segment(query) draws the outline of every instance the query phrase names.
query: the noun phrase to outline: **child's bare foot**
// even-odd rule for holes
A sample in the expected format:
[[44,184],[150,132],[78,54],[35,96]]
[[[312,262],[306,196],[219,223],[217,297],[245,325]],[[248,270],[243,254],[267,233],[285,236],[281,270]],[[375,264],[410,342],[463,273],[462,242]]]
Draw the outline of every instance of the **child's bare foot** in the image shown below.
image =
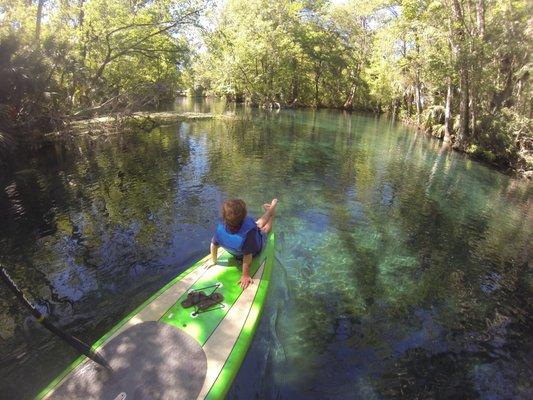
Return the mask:
[[263,207],[265,211],[272,208],[272,211],[274,211],[274,209],[277,205],[278,201],[278,199],[273,199],[271,203],[267,203],[263,204]]
[[265,211],[262,217],[257,220],[256,223],[263,233],[268,234],[272,228],[272,224],[275,213],[275,209],[277,205],[278,201],[277,199],[273,199],[270,204],[264,204],[263,207]]

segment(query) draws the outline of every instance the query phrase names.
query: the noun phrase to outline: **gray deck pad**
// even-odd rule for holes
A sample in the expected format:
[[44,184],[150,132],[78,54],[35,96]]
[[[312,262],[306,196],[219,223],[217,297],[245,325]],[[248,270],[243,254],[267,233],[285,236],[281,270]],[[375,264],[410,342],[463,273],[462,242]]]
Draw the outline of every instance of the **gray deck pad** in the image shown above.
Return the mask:
[[111,400],[119,399],[132,400],[151,399],[155,400],[188,399],[195,399],[200,391],[204,382],[207,368],[206,355],[197,341],[186,333],[167,324],[151,321],[137,324],[127,329],[115,337],[100,350],[114,371],[108,372],[93,362],[84,362],[73,371],[51,395],[51,399],[88,399]]

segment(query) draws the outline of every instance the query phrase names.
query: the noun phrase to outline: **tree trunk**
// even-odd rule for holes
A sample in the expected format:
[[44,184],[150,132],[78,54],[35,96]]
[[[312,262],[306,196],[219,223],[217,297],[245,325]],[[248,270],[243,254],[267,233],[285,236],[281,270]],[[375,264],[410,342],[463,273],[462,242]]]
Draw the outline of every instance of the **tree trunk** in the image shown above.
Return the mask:
[[509,53],[501,60],[500,71],[500,75],[505,76],[505,80],[503,89],[499,92],[493,94],[492,99],[492,105],[493,111],[498,111],[503,107],[511,105],[512,102],[510,98],[513,93],[513,76],[512,57]]
[[466,41],[464,28],[464,18],[462,9],[459,0],[452,0],[453,21],[455,26],[452,31],[452,36],[451,40],[455,42],[453,45],[455,55],[456,54],[459,73],[460,107],[459,112],[459,129],[455,146],[461,149],[465,149],[469,135],[470,114],[469,105],[470,96],[469,93],[469,67],[467,57]]
[[408,94],[404,94],[404,106],[408,117],[411,117],[411,113],[412,109],[411,104],[411,96]]
[[481,44],[475,40],[475,35],[479,36],[479,27],[476,28],[472,27],[469,45],[470,49],[469,52],[470,56],[469,69],[470,73],[469,78],[469,112],[470,110],[469,133],[473,138],[476,134],[475,129],[477,113],[476,107],[478,99],[478,89],[480,88],[481,72],[480,70],[483,65],[482,46],[478,45]]
[[46,0],[39,0],[38,2],[36,19],[35,36],[36,44],[39,45],[40,39],[41,29],[42,13],[44,2]]
[[[479,96],[478,88],[479,90],[482,86],[481,77],[481,70],[484,63],[484,51],[483,44],[485,32],[485,23],[484,19],[485,7],[484,0],[477,0],[476,7],[476,20],[477,24],[476,29],[472,34],[477,34],[479,41],[478,45],[470,51],[475,57],[474,63],[472,64],[472,70],[470,86],[470,110],[471,114],[470,127],[470,133],[475,138],[476,132],[477,107]],[[470,42],[473,44],[476,42]]]
[[453,94],[451,77],[447,77],[447,91],[445,111],[445,125],[444,142],[451,142],[452,123],[451,116],[452,98]]
[[477,25],[479,37],[483,40],[484,40],[485,32],[485,7],[484,0],[478,0],[477,2],[476,9]]
[[392,121],[395,122],[397,118],[398,110],[400,109],[401,105],[401,100],[397,98],[396,97],[393,101],[392,106]]
[[349,95],[343,106],[344,109],[352,109],[353,107],[353,101],[355,94],[356,88],[356,84],[354,83],[352,83]]
[[79,10],[78,23],[78,27],[82,27],[84,23],[84,4],[85,0],[79,0]]
[[417,58],[416,65],[415,88],[416,101],[417,123],[418,127],[420,127],[421,123],[422,102],[421,97],[421,92],[420,71],[420,67],[419,63],[420,57],[420,46],[418,42],[418,35],[416,35],[415,38]]
[[[87,48],[86,39],[82,38],[83,42],[81,49],[80,56],[80,68],[73,73],[72,85],[71,86],[69,99],[71,107],[72,106],[76,105],[76,101],[75,96],[78,86],[80,80],[81,78],[83,83],[83,76],[80,77],[81,71],[85,71],[85,64],[87,53]],[[79,30],[83,29],[84,21],[84,4],[85,0],[79,0],[78,6],[79,10],[77,28]],[[82,99],[80,99],[80,104],[82,104]]]
[[419,77],[419,71],[417,68],[416,77],[415,87],[416,103],[417,121],[417,125],[420,126],[421,124],[421,114],[422,110],[421,93],[421,85]]
[[470,113],[469,104],[470,97],[469,94],[469,76],[467,67],[461,66],[459,71],[460,77],[460,99],[459,120],[459,124],[458,137],[456,143],[456,145],[462,149],[466,148],[466,142],[468,138],[469,134]]
[[96,84],[103,74],[105,68],[111,60],[111,50],[112,49],[108,48],[108,51],[104,60],[100,65],[100,66],[95,74],[92,79],[93,84]]
[[318,107],[319,105],[319,88],[320,74],[319,69],[318,67],[315,71],[315,96],[314,94],[315,100],[315,106]]
[[472,82],[470,89],[470,97],[469,101],[470,115],[470,123],[469,132],[472,137],[475,137],[476,133],[476,129],[475,128],[476,124],[477,112],[477,97],[476,86],[475,84],[480,82]]
[[294,105],[294,103],[298,97],[299,93],[298,64],[298,62],[296,58],[294,58],[292,64],[293,72],[291,85],[292,87],[291,94],[292,98],[291,101]]

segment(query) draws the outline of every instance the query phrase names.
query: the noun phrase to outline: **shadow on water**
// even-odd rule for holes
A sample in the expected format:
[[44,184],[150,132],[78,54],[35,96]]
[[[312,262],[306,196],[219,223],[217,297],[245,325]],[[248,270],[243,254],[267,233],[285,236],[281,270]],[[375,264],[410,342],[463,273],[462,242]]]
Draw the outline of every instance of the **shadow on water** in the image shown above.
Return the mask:
[[[92,343],[169,279],[206,253],[221,202],[228,197],[242,197],[256,216],[261,204],[275,196],[279,197],[277,259],[270,295],[256,337],[228,397],[239,399],[531,398],[531,304],[530,254],[532,225],[531,186],[442,148],[440,143],[373,115],[320,110],[284,110],[272,113],[213,102],[194,103],[184,100],[176,109],[218,113],[227,110],[240,116],[234,121],[208,120],[179,124],[145,132],[94,139],[80,138],[52,144],[46,154],[22,154],[16,164],[0,175],[1,261],[20,285],[59,326]],[[70,349],[33,324],[4,288],[0,286],[0,392],[10,398],[31,398],[76,357]]]

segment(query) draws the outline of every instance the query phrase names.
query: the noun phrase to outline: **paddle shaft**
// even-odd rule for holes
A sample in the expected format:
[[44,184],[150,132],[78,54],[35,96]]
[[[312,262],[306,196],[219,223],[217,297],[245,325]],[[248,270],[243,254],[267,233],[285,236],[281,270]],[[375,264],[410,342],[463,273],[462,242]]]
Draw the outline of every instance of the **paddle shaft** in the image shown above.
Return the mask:
[[63,331],[48,321],[44,315],[40,313],[36,307],[25,297],[24,293],[20,290],[3,267],[0,270],[0,276],[2,279],[15,295],[30,311],[40,324],[74,348],[79,352],[85,355],[93,361],[110,370],[111,368],[105,359],[88,345],[75,337]]

